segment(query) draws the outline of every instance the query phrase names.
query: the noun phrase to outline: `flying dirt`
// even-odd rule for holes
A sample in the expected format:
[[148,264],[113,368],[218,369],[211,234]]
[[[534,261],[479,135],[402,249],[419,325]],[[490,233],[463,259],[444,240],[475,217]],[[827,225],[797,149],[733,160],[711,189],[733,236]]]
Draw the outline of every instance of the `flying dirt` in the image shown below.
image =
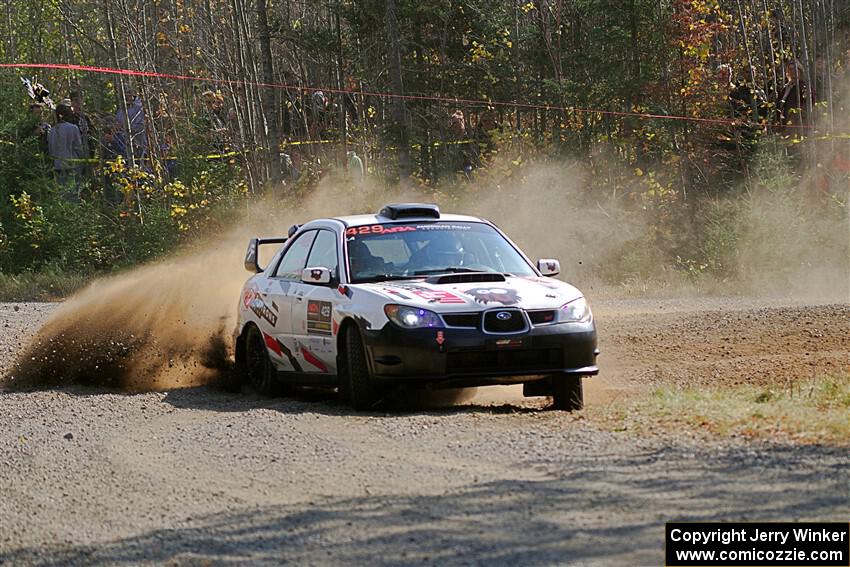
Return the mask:
[[[560,257],[566,279],[589,290],[591,301],[606,259],[616,256],[628,244],[645,237],[649,228],[634,211],[621,207],[615,200],[589,200],[578,193],[582,174],[580,167],[540,167],[518,186],[472,187],[464,197],[378,188],[356,188],[328,181],[300,202],[267,200],[254,204],[232,229],[167,259],[99,280],[64,302],[20,355],[4,379],[5,387],[18,388],[82,384],[134,391],[163,390],[206,383],[221,378],[231,370],[231,338],[239,289],[247,276],[241,266],[246,244],[251,236],[284,235],[290,225],[323,216],[351,214],[378,210],[385,202],[436,201],[446,210],[489,217],[517,239],[520,246],[536,257]],[[807,239],[797,239],[781,258],[770,257],[765,265],[757,247],[746,248],[748,273],[753,274],[760,288],[769,280],[778,286],[801,281],[804,274],[817,273],[816,281],[834,297],[847,297],[846,243],[831,224]],[[783,224],[783,208],[773,205],[768,227],[758,232],[755,213],[743,217],[750,234],[763,235]],[[813,270],[811,260],[815,249],[831,257]],[[774,264],[781,267],[783,278],[770,278]]]

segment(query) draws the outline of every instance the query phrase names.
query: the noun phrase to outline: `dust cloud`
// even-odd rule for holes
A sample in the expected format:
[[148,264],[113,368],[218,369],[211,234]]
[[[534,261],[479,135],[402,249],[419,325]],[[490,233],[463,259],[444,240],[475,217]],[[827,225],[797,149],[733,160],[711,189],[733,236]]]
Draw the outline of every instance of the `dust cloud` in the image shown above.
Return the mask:
[[[438,202],[444,211],[481,215],[494,221],[533,257],[560,258],[565,279],[585,289],[599,284],[598,272],[605,258],[614,257],[630,242],[645,236],[650,227],[637,210],[618,206],[615,200],[588,199],[584,188],[589,183],[584,169],[580,165],[556,164],[535,168],[521,182],[472,181],[460,195],[427,188],[391,189],[374,185],[355,186],[330,176],[307,196],[297,199],[266,199],[251,206],[229,231],[164,260],[97,281],[64,302],[20,356],[3,382],[12,388],[86,384],[131,391],[161,390],[207,383],[231,372],[232,334],[241,286],[249,276],[242,267],[247,240],[252,236],[285,235],[289,226],[319,217],[374,212],[387,202],[423,201]],[[753,244],[741,255],[755,281],[768,279],[773,268],[772,249],[760,253],[757,245],[768,246],[755,228],[762,223],[781,236],[786,220],[773,206],[774,217],[759,212],[754,198],[749,216],[742,216]],[[797,244],[796,257],[807,257],[815,246],[839,257],[846,249],[846,232],[827,238],[832,247],[807,237]],[[789,261],[788,247],[778,264],[784,269],[791,265],[795,274],[813,264]],[[845,266],[832,262],[828,281]]]
[[378,210],[382,191],[362,189],[356,192],[349,186],[326,183],[308,197],[297,202],[267,199],[253,205],[229,231],[164,260],[96,281],[64,302],[17,359],[12,369],[1,381],[4,386],[11,389],[81,384],[131,391],[161,390],[203,384],[218,379],[231,372],[232,334],[241,286],[250,275],[244,271],[243,261],[248,239],[253,236],[285,235],[292,224],[305,222],[317,217]]

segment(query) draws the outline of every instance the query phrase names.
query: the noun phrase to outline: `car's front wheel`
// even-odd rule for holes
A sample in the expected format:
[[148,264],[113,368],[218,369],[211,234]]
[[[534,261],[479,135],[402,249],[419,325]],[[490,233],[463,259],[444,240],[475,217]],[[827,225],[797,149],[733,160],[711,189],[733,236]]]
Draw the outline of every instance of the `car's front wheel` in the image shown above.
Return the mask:
[[569,411],[577,411],[583,409],[583,395],[582,376],[578,375],[568,375],[564,376],[552,376],[553,409]]
[[343,370],[340,374],[340,388],[343,395],[355,410],[361,411],[371,409],[380,399],[380,390],[371,378],[368,367],[365,348],[360,332],[355,325],[350,325],[346,330],[344,340],[346,350]]
[[261,395],[271,396],[279,394],[279,387],[275,375],[275,371],[268,354],[267,348],[261,331],[256,326],[252,326],[248,329],[245,339],[245,361],[244,372],[246,385]]

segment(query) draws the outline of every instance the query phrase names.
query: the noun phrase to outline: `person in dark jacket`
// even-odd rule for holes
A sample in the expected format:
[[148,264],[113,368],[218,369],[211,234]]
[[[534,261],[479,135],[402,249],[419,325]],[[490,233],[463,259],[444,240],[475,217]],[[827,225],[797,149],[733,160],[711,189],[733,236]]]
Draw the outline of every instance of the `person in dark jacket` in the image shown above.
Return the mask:
[[785,73],[786,83],[777,102],[778,118],[781,129],[789,135],[805,135],[804,127],[811,124],[810,110],[815,101],[814,93],[805,80],[805,72],[801,63],[795,59],[785,64]]
[[49,123],[45,122],[43,117],[44,113],[44,104],[37,102],[33,102],[29,107],[30,120],[26,122],[26,131],[22,133],[24,138],[31,136],[37,138],[40,151],[44,154],[48,154],[48,137],[51,127]]
[[54,161],[54,168],[56,179],[62,190],[62,197],[71,202],[79,202],[79,174],[81,161],[84,157],[80,129],[72,123],[73,115],[72,109],[68,106],[61,105],[57,107],[56,115],[57,123],[50,131],[48,135],[48,146],[49,154]]

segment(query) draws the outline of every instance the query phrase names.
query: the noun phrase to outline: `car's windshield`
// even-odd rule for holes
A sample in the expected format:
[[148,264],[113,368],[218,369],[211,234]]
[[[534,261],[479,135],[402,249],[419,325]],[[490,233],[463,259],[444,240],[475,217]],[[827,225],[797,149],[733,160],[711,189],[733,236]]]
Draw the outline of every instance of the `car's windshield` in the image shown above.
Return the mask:
[[496,230],[487,224],[472,222],[420,222],[403,224],[380,224],[348,228],[346,235],[350,276],[353,283],[411,278],[444,273],[475,272],[495,272],[523,276],[534,276],[534,270],[509,242]]

